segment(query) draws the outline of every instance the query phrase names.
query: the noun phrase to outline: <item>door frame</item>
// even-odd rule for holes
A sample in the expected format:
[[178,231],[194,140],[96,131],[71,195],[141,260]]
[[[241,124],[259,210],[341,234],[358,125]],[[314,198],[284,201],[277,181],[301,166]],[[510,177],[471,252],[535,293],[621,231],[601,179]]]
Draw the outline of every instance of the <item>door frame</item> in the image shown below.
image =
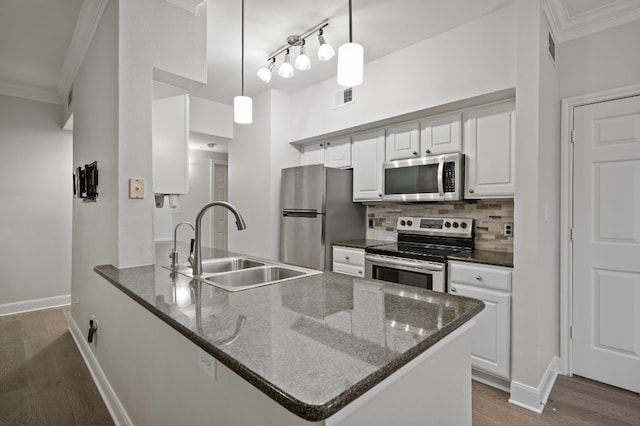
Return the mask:
[[572,360],[572,345],[570,333],[572,322],[573,278],[572,274],[573,256],[573,249],[570,236],[573,223],[572,219],[573,213],[573,175],[574,171],[573,156],[573,145],[571,141],[571,132],[573,128],[574,116],[574,109],[577,107],[634,96],[640,95],[640,84],[568,98],[562,100],[561,121],[561,168],[560,173],[561,177],[560,210],[560,370],[563,375],[573,375]]

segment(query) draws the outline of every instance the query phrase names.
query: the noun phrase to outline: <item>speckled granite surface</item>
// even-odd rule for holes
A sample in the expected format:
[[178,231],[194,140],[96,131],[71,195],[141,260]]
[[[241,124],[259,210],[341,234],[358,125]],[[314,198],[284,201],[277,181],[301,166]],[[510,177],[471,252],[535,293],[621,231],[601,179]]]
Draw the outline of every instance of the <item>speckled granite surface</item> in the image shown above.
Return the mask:
[[448,256],[449,260],[463,261],[468,262],[484,264],[507,267],[513,267],[513,253],[484,250],[472,250],[453,254]]
[[386,244],[396,241],[389,241],[370,239],[362,239],[358,240],[353,240],[333,242],[333,246],[340,246],[353,248],[364,249],[371,246]]
[[[378,281],[367,280],[329,272],[248,290],[232,293],[169,271],[159,265],[118,269],[110,264],[95,267],[96,272],[150,311],[291,412],[309,421],[318,421],[328,418],[480,312],[484,307],[482,301]],[[159,243],[157,249],[158,263],[168,264],[169,243]],[[203,255],[211,257],[225,257],[227,252],[203,250]]]

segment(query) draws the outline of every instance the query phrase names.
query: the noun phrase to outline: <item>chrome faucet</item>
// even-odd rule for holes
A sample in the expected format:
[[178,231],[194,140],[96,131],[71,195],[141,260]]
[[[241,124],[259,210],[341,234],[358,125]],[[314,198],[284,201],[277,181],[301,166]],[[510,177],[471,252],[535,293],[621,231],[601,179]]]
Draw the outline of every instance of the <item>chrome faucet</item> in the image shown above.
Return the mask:
[[233,205],[227,202],[221,201],[214,201],[204,206],[199,212],[196,217],[195,224],[195,242],[193,260],[193,276],[200,276],[202,273],[201,240],[201,222],[205,212],[212,207],[219,206],[226,208],[234,214],[236,221],[237,230],[243,230],[247,228],[241,215]]
[[173,248],[169,256],[171,260],[171,267],[173,270],[177,269],[179,261],[178,260],[178,253],[176,249],[177,235],[177,229],[182,225],[189,225],[194,232],[195,230],[194,226],[191,223],[187,222],[182,222],[178,224],[177,224],[174,229],[173,242]]

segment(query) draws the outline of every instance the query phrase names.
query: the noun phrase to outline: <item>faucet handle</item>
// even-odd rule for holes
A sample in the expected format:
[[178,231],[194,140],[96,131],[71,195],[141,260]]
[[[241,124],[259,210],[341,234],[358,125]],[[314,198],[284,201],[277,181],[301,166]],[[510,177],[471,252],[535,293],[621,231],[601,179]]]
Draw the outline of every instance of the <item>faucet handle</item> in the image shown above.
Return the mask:
[[194,250],[195,240],[193,237],[190,241],[190,255],[192,255]]

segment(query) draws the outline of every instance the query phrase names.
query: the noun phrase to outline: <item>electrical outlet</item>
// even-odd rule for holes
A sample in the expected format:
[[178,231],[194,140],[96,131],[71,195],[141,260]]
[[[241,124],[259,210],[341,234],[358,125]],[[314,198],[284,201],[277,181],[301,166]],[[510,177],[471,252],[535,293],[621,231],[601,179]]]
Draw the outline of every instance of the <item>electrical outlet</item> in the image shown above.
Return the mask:
[[503,226],[503,235],[506,236],[513,236],[513,224],[511,223],[505,223]]
[[216,379],[216,360],[209,354],[201,349],[198,349],[198,364],[203,371],[208,375],[215,381]]

